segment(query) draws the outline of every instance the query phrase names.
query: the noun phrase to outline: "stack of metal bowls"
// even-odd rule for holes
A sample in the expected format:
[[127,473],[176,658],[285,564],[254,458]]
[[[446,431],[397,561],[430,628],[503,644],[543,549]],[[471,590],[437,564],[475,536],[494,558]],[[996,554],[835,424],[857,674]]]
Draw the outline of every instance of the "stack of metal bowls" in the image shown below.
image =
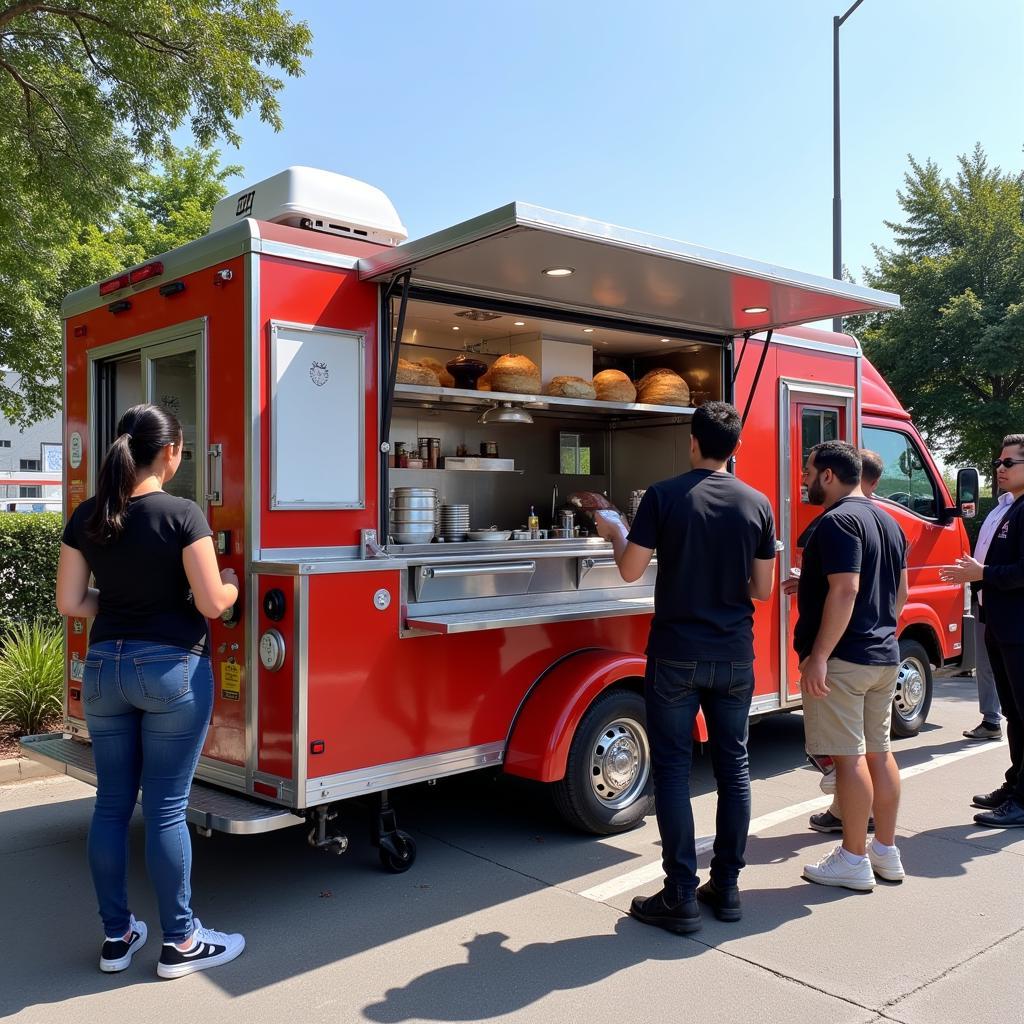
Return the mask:
[[470,527],[470,508],[468,504],[448,505],[441,505],[440,514],[440,532],[445,541],[461,541],[465,539]]
[[398,487],[392,493],[390,523],[392,536],[398,544],[430,543],[437,533],[437,514],[438,498],[436,488],[420,487]]

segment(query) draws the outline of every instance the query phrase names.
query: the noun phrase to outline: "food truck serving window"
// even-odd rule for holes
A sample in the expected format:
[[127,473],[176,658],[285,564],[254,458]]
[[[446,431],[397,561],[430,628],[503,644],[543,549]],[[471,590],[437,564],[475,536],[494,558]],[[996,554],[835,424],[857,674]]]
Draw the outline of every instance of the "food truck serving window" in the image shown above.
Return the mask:
[[275,323],[271,324],[271,509],[361,509],[365,507],[364,414],[365,377],[364,370],[364,335],[307,325]]

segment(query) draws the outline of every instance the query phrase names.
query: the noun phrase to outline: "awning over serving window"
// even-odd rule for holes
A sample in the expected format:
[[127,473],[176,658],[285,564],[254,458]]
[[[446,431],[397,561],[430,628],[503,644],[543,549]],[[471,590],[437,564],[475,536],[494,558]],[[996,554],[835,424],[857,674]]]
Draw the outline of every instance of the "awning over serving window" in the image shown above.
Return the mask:
[[611,316],[729,336],[856,314],[900,308],[897,295],[786,269],[670,239],[525,204],[514,203],[445,230],[360,260],[359,273],[364,280],[387,281],[395,274],[411,269],[413,286],[545,306],[592,315]]

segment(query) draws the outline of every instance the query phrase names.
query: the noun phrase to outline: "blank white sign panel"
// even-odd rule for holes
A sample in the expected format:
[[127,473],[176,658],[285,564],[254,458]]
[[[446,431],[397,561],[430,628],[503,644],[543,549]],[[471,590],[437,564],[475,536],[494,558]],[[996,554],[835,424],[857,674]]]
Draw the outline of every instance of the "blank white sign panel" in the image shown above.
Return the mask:
[[363,336],[320,328],[304,328],[277,324],[271,330],[272,405],[271,410],[271,508],[364,508],[364,458],[363,447],[364,397]]

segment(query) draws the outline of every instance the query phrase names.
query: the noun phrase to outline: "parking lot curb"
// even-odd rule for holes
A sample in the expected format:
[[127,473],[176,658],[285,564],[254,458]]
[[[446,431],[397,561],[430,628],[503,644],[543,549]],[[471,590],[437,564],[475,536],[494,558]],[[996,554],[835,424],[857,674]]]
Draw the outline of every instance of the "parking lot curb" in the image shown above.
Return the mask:
[[49,776],[57,774],[55,770],[30,758],[16,757],[5,759],[0,759],[0,785]]

